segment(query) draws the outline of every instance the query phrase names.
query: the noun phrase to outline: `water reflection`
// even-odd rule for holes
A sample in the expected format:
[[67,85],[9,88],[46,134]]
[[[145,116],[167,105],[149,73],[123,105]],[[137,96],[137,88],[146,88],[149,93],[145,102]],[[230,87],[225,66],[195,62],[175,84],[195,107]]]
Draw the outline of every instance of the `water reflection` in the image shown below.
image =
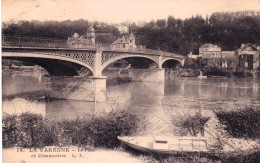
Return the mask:
[[31,92],[39,90],[46,90],[46,85],[45,81],[47,80],[42,80],[42,76],[45,74],[41,74],[30,72],[25,73],[17,71],[8,71],[6,72],[2,72],[2,96],[5,97],[9,95],[19,94],[22,93]]
[[42,102],[34,101],[30,101],[20,98],[16,98],[12,100],[3,100],[2,103],[2,109],[3,113],[12,114],[18,114],[18,115],[22,113],[28,112],[32,112],[34,113],[43,115],[45,118],[46,114],[46,103]]
[[60,78],[50,79],[41,74],[29,73],[17,73],[3,72],[3,113],[14,113],[19,114],[28,111],[44,115],[48,119],[56,121],[64,119],[73,120],[71,119],[82,118],[95,114],[105,113],[115,109],[127,109],[134,114],[138,115],[140,119],[146,123],[144,134],[149,135],[162,134],[166,135],[172,132],[172,128],[169,117],[172,113],[176,115],[187,114],[192,114],[202,110],[202,114],[212,116],[215,109],[243,108],[247,105],[260,106],[260,87],[259,80],[255,79],[205,79],[201,80],[196,78],[179,78],[167,79],[165,83],[147,82],[130,82],[126,83],[113,80],[107,82],[107,102],[90,102],[79,100],[49,100],[53,96],[63,95],[59,97],[67,96],[80,97],[84,98],[89,95],[84,88],[84,83],[82,80],[73,78]]
[[48,82],[46,82],[46,88],[52,91],[48,94],[49,99],[50,98],[66,99],[75,100],[90,101],[94,101],[94,97],[93,93],[91,89],[92,88],[92,84],[91,80],[86,78],[68,77],[51,77],[53,78],[48,78]]
[[50,120],[55,120],[57,121],[66,119],[67,120],[71,120],[79,118],[84,118],[89,115],[93,115],[95,112],[95,107],[93,102],[80,101],[70,100],[59,100],[57,101],[52,101],[46,102],[46,117]]

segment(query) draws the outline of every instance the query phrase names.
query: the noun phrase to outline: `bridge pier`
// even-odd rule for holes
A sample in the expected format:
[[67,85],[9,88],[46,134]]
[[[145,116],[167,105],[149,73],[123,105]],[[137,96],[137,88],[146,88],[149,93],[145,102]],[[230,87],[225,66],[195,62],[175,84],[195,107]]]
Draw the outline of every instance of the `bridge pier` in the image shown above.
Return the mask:
[[95,76],[90,78],[92,81],[92,90],[94,97],[94,101],[100,101],[98,102],[106,101],[106,81],[107,77],[105,76]]

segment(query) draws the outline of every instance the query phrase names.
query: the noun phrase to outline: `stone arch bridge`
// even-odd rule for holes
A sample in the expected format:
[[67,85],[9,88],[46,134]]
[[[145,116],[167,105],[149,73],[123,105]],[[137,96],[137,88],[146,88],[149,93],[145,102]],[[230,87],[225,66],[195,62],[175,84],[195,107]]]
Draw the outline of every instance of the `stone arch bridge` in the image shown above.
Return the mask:
[[[39,65],[46,69],[51,75],[56,76],[61,76],[78,75],[77,69],[78,70],[83,67],[88,69],[92,75],[92,79],[95,80],[97,86],[98,85],[105,85],[106,81],[106,78],[102,76],[102,71],[109,65],[121,59],[126,59],[133,58],[142,60],[143,59],[149,60],[149,61],[157,66],[157,68],[153,70],[146,81],[164,82],[164,73],[163,64],[169,61],[174,61],[178,63],[183,67],[184,63],[185,57],[180,55],[161,51],[157,50],[146,49],[122,50],[113,50],[109,48],[98,47],[93,49],[82,49],[69,47],[66,40],[59,40],[42,38],[38,38],[11,36],[2,36],[2,57],[5,58],[22,60],[34,62],[34,63]],[[99,89],[105,89],[103,86]]]

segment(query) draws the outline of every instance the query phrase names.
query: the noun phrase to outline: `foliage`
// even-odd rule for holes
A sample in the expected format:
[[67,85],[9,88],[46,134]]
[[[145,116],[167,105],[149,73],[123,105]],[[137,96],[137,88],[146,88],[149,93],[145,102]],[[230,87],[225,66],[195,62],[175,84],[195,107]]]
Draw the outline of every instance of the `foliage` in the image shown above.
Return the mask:
[[49,128],[48,123],[45,123],[43,117],[40,115],[34,114],[27,112],[26,113],[22,113],[21,115],[17,117],[16,122],[16,133],[17,145],[23,147],[42,147],[51,143],[49,137],[51,132]]
[[195,156],[183,157],[175,157],[171,156],[164,159],[160,160],[160,162],[165,163],[219,163],[220,161],[205,157],[197,156],[193,155]]
[[123,111],[124,112],[112,112],[110,113],[106,116],[102,118],[93,118],[90,122],[91,137],[94,142],[94,146],[97,147],[106,147],[110,148],[119,146],[120,142],[118,141],[117,136],[124,135],[129,135],[134,134],[137,129],[137,122],[138,120],[136,116]]
[[223,159],[223,162],[234,163],[239,163],[237,162],[246,163],[255,163],[259,162],[260,158],[260,152],[258,151],[248,154],[242,154],[239,156],[235,156],[235,157],[233,156],[227,157]]
[[[86,34],[86,32],[88,28],[91,24],[93,25],[96,31],[96,40],[97,42],[106,43],[112,43],[118,36],[120,34],[118,29],[115,27],[102,22],[97,22],[91,23],[86,20],[85,20],[79,19],[81,20],[70,21],[70,20],[58,22],[59,21],[46,21],[42,22],[38,21],[21,21],[17,23],[13,23],[9,24],[7,23],[3,23],[3,27],[2,32],[3,34],[12,35],[32,36],[41,37],[55,38],[62,39],[66,39],[71,36],[76,32],[81,36],[82,35]],[[104,35],[102,34],[107,33]]]
[[186,57],[185,59],[184,68],[189,68],[198,69],[199,67],[199,65],[197,61],[196,60],[196,59]]
[[84,135],[81,135],[82,129],[85,129],[85,126],[87,126],[87,124],[84,120],[80,120],[78,119],[76,120],[72,120],[70,121],[66,120],[58,122],[55,124],[53,124],[54,128],[53,133],[54,131],[54,144],[60,146],[80,145],[82,144],[80,143],[85,143],[81,145],[86,145],[86,143],[84,142],[84,138],[88,138],[88,134],[84,132]]
[[181,129],[181,135],[184,134],[184,136],[187,132],[192,136],[197,136],[197,135],[200,131],[203,134],[205,124],[209,121],[210,118],[208,117],[203,116],[198,113],[194,114],[196,115],[189,115],[191,114],[180,116],[182,115],[172,117],[171,119],[171,123],[175,126]]
[[16,125],[16,121],[17,115],[9,115],[5,114],[4,116],[3,114],[2,127],[2,139],[3,147],[9,147],[14,145],[15,143],[16,145],[16,132],[17,128]]
[[260,157],[260,153],[258,152],[254,152],[250,154],[242,154],[238,156],[230,156],[233,154],[230,154],[220,158],[216,157],[212,157],[208,156],[208,157],[197,155],[190,155],[185,157],[181,157],[171,156],[163,158],[160,158],[156,160],[151,158],[146,158],[147,162],[152,162],[171,163],[219,163],[223,162],[232,163],[239,163],[237,162],[250,163],[259,162]]
[[[201,62],[197,64],[200,64],[201,68],[205,75],[223,76],[230,76],[237,71],[236,67],[237,63],[237,60],[235,59],[207,59],[203,58],[205,59],[199,59],[201,60],[196,62]],[[222,62],[227,62],[227,67],[222,67]]]
[[221,125],[222,125],[224,130],[232,136],[238,138],[260,138],[260,110],[256,108],[251,107],[247,107],[244,109],[235,110],[229,111],[223,111],[223,110],[215,112],[215,113],[220,124]]
[[111,148],[118,147],[120,143],[116,136],[125,135],[129,135],[133,134],[137,130],[137,126],[138,118],[134,115],[128,113],[124,111],[107,113],[107,115],[98,117],[94,116],[87,119],[66,120],[58,122],[51,122],[44,118],[40,115],[29,113],[24,113],[18,116],[14,115],[3,115],[3,147],[9,147],[15,145],[15,144],[21,147],[43,147],[48,145],[67,146],[73,145],[78,146],[86,146],[88,145],[96,147],[104,147]]

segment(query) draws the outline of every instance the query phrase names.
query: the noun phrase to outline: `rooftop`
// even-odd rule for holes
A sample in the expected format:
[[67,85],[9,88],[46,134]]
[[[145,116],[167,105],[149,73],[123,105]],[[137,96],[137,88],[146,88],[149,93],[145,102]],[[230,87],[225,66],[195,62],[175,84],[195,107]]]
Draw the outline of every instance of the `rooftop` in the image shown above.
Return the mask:
[[87,30],[87,32],[95,32],[95,28],[94,30],[93,26],[90,26]]
[[217,47],[219,46],[209,43],[205,43],[207,44],[203,44],[200,48],[208,48],[213,47]]

